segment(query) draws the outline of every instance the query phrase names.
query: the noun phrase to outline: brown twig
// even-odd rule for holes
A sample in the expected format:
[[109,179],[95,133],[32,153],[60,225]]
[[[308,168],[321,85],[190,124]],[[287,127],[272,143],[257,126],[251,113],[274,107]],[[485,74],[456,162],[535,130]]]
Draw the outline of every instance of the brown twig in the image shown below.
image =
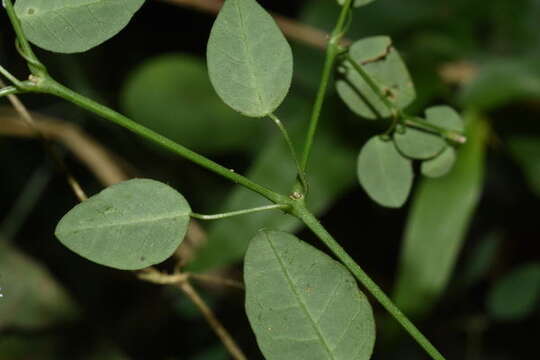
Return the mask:
[[195,278],[193,274],[186,273],[164,274],[152,267],[138,273],[137,275],[139,279],[161,285],[172,285],[178,287],[194,304],[199,310],[206,320],[209,325],[220,339],[233,358],[236,360],[245,360],[247,359],[233,338],[217,318],[213,311],[204,301],[189,282],[190,276]]
[[[329,38],[329,34],[326,32],[305,24],[302,24],[291,19],[277,14],[272,14],[276,22],[286,36],[291,39],[317,49],[323,50],[326,49]],[[213,14],[217,14],[223,5],[223,0],[158,0],[160,1],[179,6],[191,8],[203,12]]]
[[107,186],[129,179],[130,177],[117,163],[118,157],[105,148],[76,125],[57,119],[35,113],[31,113],[31,117],[34,119],[33,124],[34,129],[27,126],[19,120],[16,113],[5,108],[0,108],[0,133],[4,135],[22,137],[36,137],[38,132],[49,139],[58,141],[65,145],[80,161],[84,163],[99,180],[102,183]]
[[[19,117],[28,128],[30,130],[42,141],[44,146],[59,169],[65,176],[68,184],[77,198],[81,201],[86,200],[87,196],[78,182],[66,166],[62,158],[50,143],[46,135],[41,132],[32,116],[24,104],[19,99],[16,95],[8,95],[7,97]],[[0,79],[0,87],[4,87],[5,83]]]

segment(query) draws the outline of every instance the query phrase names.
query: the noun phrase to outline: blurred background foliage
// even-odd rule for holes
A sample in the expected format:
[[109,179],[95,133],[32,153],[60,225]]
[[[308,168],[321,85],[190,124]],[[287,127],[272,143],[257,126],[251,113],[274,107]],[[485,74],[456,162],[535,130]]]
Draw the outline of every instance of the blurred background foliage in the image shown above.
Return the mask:
[[[381,0],[357,10],[347,38],[353,40],[372,35],[389,34],[408,65],[419,96],[409,111],[420,115],[427,106],[448,103],[461,110],[474,111],[485,123],[484,152],[436,184],[417,181],[414,199],[403,210],[386,210],[372,203],[357,185],[355,163],[358,151],[369,137],[383,130],[387,124],[359,119],[348,111],[332,90],[328,97],[311,165],[311,204],[332,233],[388,293],[395,293],[402,306],[449,359],[529,359],[535,352],[540,326],[540,232],[537,213],[540,206],[540,67],[540,0],[495,0],[488,2],[457,0]],[[39,141],[14,135],[6,125],[8,103],[2,99],[0,117],[0,199],[0,359],[164,359],[217,360],[229,357],[194,306],[177,290],[140,282],[131,274],[94,265],[63,248],[52,234],[60,217],[77,202],[61,174],[56,171]],[[284,191],[290,188],[295,170],[280,136],[268,121],[243,118],[222,104],[210,85],[205,68],[204,50],[214,16],[158,1],[148,1],[129,26],[116,37],[86,54],[56,55],[38,50],[39,56],[55,77],[78,91],[117,109],[138,121],[262,183]],[[32,110],[76,125],[114,154],[115,161],[128,175],[155,178],[175,186],[187,197],[195,211],[208,213],[263,204],[260,198],[72,106],[49,97],[27,95],[23,99]],[[254,231],[263,226],[298,232],[307,242],[314,239],[293,220],[277,213],[263,213],[203,225],[207,245],[198,249],[190,271],[212,271],[224,277],[241,278],[241,258]],[[279,114],[300,144],[322,68],[323,51],[292,41],[295,63],[294,84]],[[242,292],[215,286],[197,287],[251,359],[262,359],[244,312]],[[267,9],[328,32],[333,26],[339,9],[333,0],[260,1]],[[424,359],[421,351],[374,302],[379,331],[374,359]],[[0,63],[24,78],[24,64],[14,50],[12,32],[3,13],[0,17]],[[104,186],[64,142],[57,145],[69,167],[90,195]],[[411,262],[431,284],[429,289],[418,287],[417,276],[405,275]],[[412,241],[417,245],[408,247],[399,258],[402,244]],[[436,266],[439,259],[448,266]]]

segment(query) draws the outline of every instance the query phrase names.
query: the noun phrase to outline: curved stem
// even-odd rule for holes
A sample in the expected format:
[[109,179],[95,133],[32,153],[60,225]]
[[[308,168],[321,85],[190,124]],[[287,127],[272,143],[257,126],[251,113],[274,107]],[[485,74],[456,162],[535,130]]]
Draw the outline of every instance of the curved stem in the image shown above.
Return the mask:
[[113,110],[77,93],[58,83],[49,77],[45,77],[37,82],[29,91],[47,93],[62,98],[79,106],[131,131],[157,144],[166,149],[236,183],[240,184],[249,189],[261,195],[271,201],[278,204],[285,204],[289,202],[288,198],[256,183],[241,175],[173,141],[137,123],[123,115]]
[[302,185],[304,195],[308,190],[308,185],[306,177],[305,172],[300,165],[298,157],[295,149],[287,130],[277,116],[272,113],[268,115],[273,121],[279,129],[283,136],[287,144],[292,157],[294,162],[297,169],[298,178]]
[[304,173],[307,167],[314,139],[317,129],[322,109],[334,67],[337,57],[340,53],[340,41],[344,35],[344,31],[347,20],[350,15],[352,0],[346,0],[343,6],[337,22],[330,39],[326,52],[326,58],[320,83],[316,98],[314,103],[309,126],[305,141],[301,162],[301,168]]
[[216,220],[248,214],[258,212],[278,209],[285,210],[291,207],[289,205],[277,204],[273,204],[275,205],[270,205],[253,208],[236,211],[217,214],[209,215],[205,215],[191,212],[190,216],[200,220]]
[[445,358],[418,329],[399,309],[381,289],[347,253],[327,231],[311,213],[303,206],[296,206],[293,213],[304,222],[306,226],[312,230],[319,238],[331,251],[349,270],[357,279],[376,299],[402,326],[431,357],[433,360],[445,360]]
[[20,22],[16,14],[11,0],[2,0],[8,16],[14,30],[18,41],[19,50],[27,61],[28,62],[28,66],[31,72],[36,75],[41,75],[46,74],[45,68],[38,59],[34,53],[25,35]]
[[455,131],[448,130],[444,128],[434,125],[428,122],[423,119],[416,117],[404,115],[403,123],[409,127],[433,133],[439,134],[445,138],[450,141],[458,144],[462,144],[466,143],[467,139],[462,133]]
[[1,89],[0,90],[0,98],[6,96],[19,94],[19,90],[16,87],[12,86],[8,86]]
[[20,80],[19,80],[14,76],[6,69],[2,66],[0,66],[0,74],[2,75],[12,83],[17,86],[19,86],[21,82]]

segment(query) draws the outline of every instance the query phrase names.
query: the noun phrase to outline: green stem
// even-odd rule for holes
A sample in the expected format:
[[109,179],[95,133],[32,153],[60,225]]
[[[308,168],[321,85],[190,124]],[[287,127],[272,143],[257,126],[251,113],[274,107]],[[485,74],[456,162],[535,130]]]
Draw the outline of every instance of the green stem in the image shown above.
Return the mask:
[[2,75],[12,83],[17,86],[19,86],[21,82],[20,80],[19,80],[14,76],[6,69],[2,66],[0,66],[0,74]]
[[346,0],[342,8],[337,22],[330,39],[326,52],[325,62],[319,87],[313,107],[308,130],[306,136],[301,162],[301,168],[304,173],[308,163],[319,121],[322,109],[336,60],[341,51],[340,42],[343,36],[347,20],[350,15],[352,0]]
[[236,173],[232,170],[224,167],[213,161],[157,133],[137,123],[123,115],[113,110],[77,93],[58,83],[49,77],[45,77],[37,82],[29,91],[47,93],[64,99],[75,104],[82,108],[94,113],[143,137],[180,156],[189,160],[207,169],[247,188],[261,195],[271,201],[278,204],[282,204],[290,202],[288,198],[256,183],[243,176]]
[[271,118],[278,128],[283,136],[287,144],[292,157],[295,163],[297,169],[298,177],[302,185],[304,195],[308,190],[308,185],[306,177],[305,172],[300,165],[297,154],[292,141],[287,130],[282,123],[278,117],[272,113],[268,115]]
[[392,113],[394,118],[399,118],[400,113],[400,109],[397,108],[388,98],[383,92],[379,86],[372,78],[364,69],[361,65],[356,62],[348,53],[345,58],[357,72],[362,78],[370,88],[380,99],[388,109]]
[[8,16],[16,35],[18,43],[18,47],[23,56],[27,61],[28,66],[31,72],[35,75],[40,75],[42,76],[47,73],[45,68],[38,59],[34,53],[25,35],[20,22],[16,14],[11,0],[2,0]]
[[12,86],[8,86],[1,89],[0,90],[0,98],[5,96],[14,95],[19,93],[19,91],[16,87]]
[[217,214],[210,215],[206,215],[195,213],[191,213],[190,216],[197,219],[202,220],[216,220],[248,214],[265,211],[278,209],[285,210],[290,208],[290,205],[278,204],[269,205],[236,211]]
[[409,127],[414,128],[428,132],[439,134],[448,140],[458,144],[462,144],[466,143],[467,138],[463,134],[459,132],[448,130],[444,128],[434,125],[420,118],[405,115],[403,123]]
[[349,270],[357,279],[376,299],[402,326],[434,360],[446,360],[443,356],[406,316],[402,313],[384,292],[380,288],[364,271],[347,253],[308,210],[303,205],[294,207],[293,213],[304,222],[306,226],[312,230],[331,251]]

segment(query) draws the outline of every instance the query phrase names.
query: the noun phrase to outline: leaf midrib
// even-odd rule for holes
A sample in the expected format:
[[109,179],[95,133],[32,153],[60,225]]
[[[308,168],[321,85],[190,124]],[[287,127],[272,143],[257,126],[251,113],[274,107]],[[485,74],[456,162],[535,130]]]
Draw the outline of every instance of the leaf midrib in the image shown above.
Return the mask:
[[308,309],[302,298],[295,288],[294,283],[291,278],[288,272],[272,242],[268,234],[266,232],[265,236],[280,266],[291,289],[294,295],[301,307],[304,311],[309,319],[312,327],[315,331],[319,339],[323,344],[326,351],[332,360],[337,360],[334,356],[329,345],[322,334],[319,330],[314,319]]
[[247,63],[248,71],[255,87],[255,91],[257,100],[258,100],[260,109],[265,108],[264,103],[257,78],[254,69],[253,61],[248,43],[246,34],[247,34],[244,18],[239,3],[240,0],[235,0],[235,6],[239,15],[240,22],[242,43],[246,52]]
[[113,223],[101,224],[81,227],[73,228],[69,228],[67,231],[58,232],[62,234],[67,234],[77,232],[89,230],[100,229],[111,227],[122,226],[139,225],[137,224],[156,222],[164,220],[168,220],[184,216],[188,216],[189,212],[177,212],[172,214],[168,214],[165,216],[159,216],[133,220]]

